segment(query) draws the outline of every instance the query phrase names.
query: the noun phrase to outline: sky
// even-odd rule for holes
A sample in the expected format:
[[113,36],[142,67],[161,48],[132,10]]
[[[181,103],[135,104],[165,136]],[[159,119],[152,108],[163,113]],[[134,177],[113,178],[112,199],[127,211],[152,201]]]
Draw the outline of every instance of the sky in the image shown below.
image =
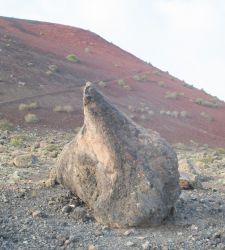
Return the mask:
[[211,94],[225,100],[225,0],[63,0],[0,0],[0,16],[4,16],[35,20],[52,22],[74,26],[93,31],[114,44],[161,69],[199,88],[202,88]]

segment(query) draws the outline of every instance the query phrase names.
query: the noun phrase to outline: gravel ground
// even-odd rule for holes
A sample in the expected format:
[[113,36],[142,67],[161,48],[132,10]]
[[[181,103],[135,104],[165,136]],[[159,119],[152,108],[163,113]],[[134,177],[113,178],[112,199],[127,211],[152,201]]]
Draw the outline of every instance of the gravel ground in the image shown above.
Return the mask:
[[[72,138],[73,134],[52,133],[43,135],[31,134],[19,131],[1,136],[0,161],[0,250],[19,249],[87,249],[91,250],[100,249],[160,249],[164,250],[171,249],[225,249],[225,217],[224,166],[225,152],[215,154],[215,150],[200,147],[194,148],[177,148],[178,157],[196,159],[203,155],[208,162],[204,161],[204,165],[202,172],[202,188],[183,190],[181,195],[176,205],[174,216],[165,221],[162,226],[138,229],[111,229],[106,226],[96,223],[89,209],[75,196],[59,185],[46,185],[43,180],[47,180],[49,170],[54,167],[57,153],[61,150],[62,146]],[[34,154],[38,160],[34,165],[28,168],[18,168],[12,164],[11,159],[22,152]],[[11,138],[19,135],[26,134],[29,138],[19,145],[12,145]]]

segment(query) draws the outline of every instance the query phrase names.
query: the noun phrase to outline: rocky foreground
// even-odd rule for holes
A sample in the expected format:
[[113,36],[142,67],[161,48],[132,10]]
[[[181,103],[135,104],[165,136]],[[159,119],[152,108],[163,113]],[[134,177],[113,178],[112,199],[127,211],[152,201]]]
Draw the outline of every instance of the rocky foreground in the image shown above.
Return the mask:
[[75,196],[59,185],[55,185],[54,178],[49,177],[50,170],[55,167],[56,158],[63,146],[74,137],[74,133],[66,133],[53,131],[31,132],[17,129],[11,132],[2,131],[0,137],[0,249],[90,249],[181,249],[225,249],[225,150],[221,148],[213,149],[195,143],[188,147],[181,144],[174,145],[182,169],[188,159],[194,165],[195,171],[188,174],[192,178],[184,188],[177,203],[173,218],[165,221],[161,226],[138,229],[111,229],[96,223],[90,210]]

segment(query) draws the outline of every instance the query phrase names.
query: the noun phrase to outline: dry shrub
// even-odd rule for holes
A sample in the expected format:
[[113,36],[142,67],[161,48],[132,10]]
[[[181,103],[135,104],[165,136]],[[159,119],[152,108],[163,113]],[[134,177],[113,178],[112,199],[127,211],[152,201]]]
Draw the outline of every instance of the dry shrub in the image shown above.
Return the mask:
[[168,88],[167,84],[163,81],[159,81],[158,84],[160,87],[164,88]]
[[79,62],[79,61],[78,57],[74,54],[70,54],[66,56],[66,58],[68,61],[75,62]]
[[209,114],[205,112],[201,112],[200,114],[201,116],[209,121],[213,121],[213,117]]
[[66,105],[62,106],[60,105],[58,105],[54,107],[53,110],[55,112],[61,112],[70,113],[74,112],[74,108],[70,105]]
[[26,114],[24,118],[26,123],[37,123],[39,121],[39,117],[38,119],[37,115],[30,113],[27,114],[27,116]]
[[180,96],[184,96],[184,93],[174,92],[167,92],[165,96],[165,98],[170,99],[176,99]]
[[181,111],[180,113],[180,117],[183,118],[189,118],[190,117],[190,113],[189,115],[188,111]]
[[194,100],[194,104],[195,103],[202,106],[213,108],[217,108],[222,106],[222,104],[218,101],[215,99],[210,100],[212,101],[205,100],[201,98],[198,98]]
[[0,130],[4,131],[9,130],[13,130],[13,124],[9,122],[9,121],[5,119],[1,119],[0,122]]
[[100,87],[106,87],[108,85],[103,81],[99,81],[98,84]]
[[38,107],[38,106],[37,102],[33,102],[28,104],[21,103],[18,108],[19,108],[20,111],[27,110],[37,109]]

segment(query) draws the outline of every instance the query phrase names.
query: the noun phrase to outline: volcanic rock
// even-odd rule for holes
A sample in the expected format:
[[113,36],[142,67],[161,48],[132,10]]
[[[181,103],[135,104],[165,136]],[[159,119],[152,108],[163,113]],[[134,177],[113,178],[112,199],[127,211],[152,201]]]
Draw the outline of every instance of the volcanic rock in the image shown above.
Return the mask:
[[103,224],[107,224],[113,227],[122,227],[143,226],[157,224],[161,223],[170,213],[180,193],[178,167],[176,154],[172,147],[154,131],[147,131],[134,123],[107,100],[91,83],[87,83],[84,89],[83,97],[84,113],[84,124],[72,142],[66,145],[59,157],[57,165],[57,181],[64,185],[81,198],[93,211],[94,216],[97,221]]
[[178,163],[179,166],[178,169],[180,175],[179,182],[181,188],[184,189],[202,188],[202,185],[199,179],[200,179],[200,172],[198,169],[191,160],[185,159],[180,159]]
[[13,162],[13,165],[19,168],[27,168],[32,166],[37,161],[37,157],[31,154],[27,153],[28,154],[23,154],[19,155],[14,158],[12,164]]

